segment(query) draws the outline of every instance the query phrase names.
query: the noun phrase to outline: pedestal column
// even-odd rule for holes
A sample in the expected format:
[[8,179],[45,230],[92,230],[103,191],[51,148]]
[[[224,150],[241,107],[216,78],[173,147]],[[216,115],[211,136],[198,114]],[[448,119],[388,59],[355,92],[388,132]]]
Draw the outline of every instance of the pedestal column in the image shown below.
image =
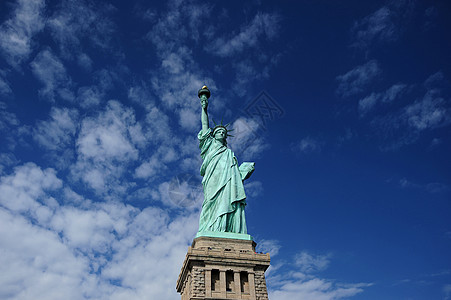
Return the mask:
[[234,281],[235,297],[238,299],[242,299],[241,296],[241,291],[240,276],[240,272],[235,270],[234,271]]
[[[230,299],[267,300],[268,298],[264,273],[270,264],[270,258],[269,254],[261,254],[255,253],[255,242],[248,240],[242,240],[212,237],[199,237],[194,240],[191,247],[188,248],[188,252],[184,261],[182,269],[177,282],[177,290],[182,296],[182,300],[223,299]],[[229,284],[229,290],[226,289]],[[244,290],[242,293],[242,284]]]

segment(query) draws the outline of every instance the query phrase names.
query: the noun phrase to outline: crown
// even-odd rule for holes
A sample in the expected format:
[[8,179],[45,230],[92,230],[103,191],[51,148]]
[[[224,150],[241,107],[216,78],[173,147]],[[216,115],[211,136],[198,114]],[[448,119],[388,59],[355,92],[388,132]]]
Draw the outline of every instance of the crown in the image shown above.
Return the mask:
[[213,119],[213,124],[214,122],[215,126],[213,129],[212,134],[213,136],[215,132],[220,129],[224,129],[226,132],[226,136],[232,137],[234,136],[227,134],[230,132],[234,130],[232,129],[227,129],[227,127],[231,124],[229,123],[223,126],[223,123],[222,119],[220,124],[217,124]]

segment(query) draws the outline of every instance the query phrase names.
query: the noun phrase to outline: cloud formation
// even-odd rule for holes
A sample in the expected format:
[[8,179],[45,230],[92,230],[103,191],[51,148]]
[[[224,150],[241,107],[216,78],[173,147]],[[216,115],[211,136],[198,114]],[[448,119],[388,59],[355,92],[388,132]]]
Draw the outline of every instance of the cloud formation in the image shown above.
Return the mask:
[[249,48],[253,48],[257,46],[261,37],[272,39],[278,32],[279,17],[275,14],[263,13],[257,13],[253,19],[246,25],[242,27],[239,33],[235,34],[227,39],[224,37],[218,37],[207,49],[212,53],[221,57],[229,57],[239,53]]
[[[265,135],[268,124],[258,116],[233,115],[225,107],[244,102],[254,82],[267,78],[282,54],[268,45],[278,40],[282,20],[277,13],[260,11],[246,12],[246,17],[232,26],[225,10],[219,21],[210,15],[217,7],[210,3],[172,1],[162,8],[142,12],[132,8],[144,30],[124,33],[116,28],[122,21],[112,5],[80,0],[66,0],[45,7],[45,1],[19,1],[0,28],[1,54],[10,66],[28,66],[19,79],[35,76],[42,101],[38,111],[26,111],[36,119],[24,123],[24,114],[10,111],[8,102],[0,102],[0,124],[5,152],[0,154],[0,242],[2,271],[9,275],[0,278],[0,298],[26,299],[33,297],[43,299],[180,299],[174,288],[180,265],[196,230],[202,198],[200,186],[198,142],[194,133],[200,128],[200,106],[196,97],[197,89],[207,83],[214,95],[210,108],[212,117],[232,122],[233,133],[228,142],[240,161],[257,159],[270,147]],[[275,299],[342,299],[361,293],[367,284],[345,284],[318,276],[331,264],[331,256],[302,251],[289,262],[294,268],[282,273],[273,265],[270,294]],[[338,77],[337,95],[347,97],[361,94],[381,73],[378,61],[372,60]],[[442,113],[429,118],[432,107],[446,107],[446,102],[439,100],[431,90],[434,100],[405,110],[407,123],[418,131],[446,124]],[[17,95],[13,79],[19,71],[0,71],[0,95]],[[261,240],[258,251],[270,252],[273,257],[281,255],[281,242],[274,240]],[[322,142],[307,136],[297,145],[301,152],[321,151]],[[403,91],[391,88],[377,97],[369,112],[379,103],[394,102]],[[252,180],[246,183],[246,192],[251,201],[263,193],[263,182]],[[35,152],[36,162],[27,162],[31,154],[18,157],[8,151],[26,139],[20,151]],[[130,48],[127,53],[115,39],[126,35]],[[139,62],[135,61],[138,48],[146,49]],[[142,73],[127,68],[139,63]],[[30,88],[25,95],[32,98],[37,89]],[[46,37],[38,44],[36,38],[40,33]],[[174,197],[176,193],[190,197]]]
[[[159,208],[151,207],[142,210],[116,202],[94,203],[87,200],[73,202],[74,192],[62,193],[66,188],[53,169],[42,169],[31,162],[16,168],[12,174],[0,178],[0,240],[2,269],[10,275],[0,278],[1,284],[0,295],[4,298],[13,298],[17,299],[35,297],[50,299],[66,298],[71,299],[122,299],[127,296],[142,299],[146,297],[170,299],[179,298],[173,287],[179,271],[179,265],[174,261],[182,261],[187,247],[196,230],[197,214],[190,214],[171,220],[167,212]],[[53,282],[60,282],[56,287]]]
[[359,100],[358,107],[360,116],[365,116],[369,112],[374,109],[375,106],[379,103],[383,103],[392,102],[403,94],[406,90],[407,86],[406,84],[399,83],[393,85],[388,89],[384,92],[375,93],[374,92],[367,96]]
[[[423,90],[424,94],[421,98],[406,103],[399,108],[377,116],[371,122],[371,126],[388,142],[381,148],[387,150],[393,150],[405,145],[415,142],[420,136],[424,132],[447,126],[451,123],[451,107],[450,102],[444,96],[447,90],[447,83],[441,72],[432,75],[425,80]],[[382,97],[382,93],[379,99],[387,99],[387,96]]]
[[330,262],[330,255],[313,255],[305,251],[302,252],[296,255],[295,260],[296,265],[300,266],[300,271],[304,273],[310,273],[325,270],[328,266]]
[[310,137],[306,137],[302,139],[301,140],[298,144],[293,147],[293,151],[297,152],[306,153],[318,152],[321,151],[322,143],[318,140]]
[[318,255],[303,251],[295,256],[293,263],[290,262],[287,266],[277,266],[275,270],[271,271],[268,277],[269,295],[271,299],[300,299],[315,300],[319,299],[324,300],[332,300],[348,298],[363,292],[365,288],[371,286],[371,283],[358,283],[352,284],[335,282],[335,280],[325,279],[316,274],[317,273],[326,270],[330,262],[330,255]]
[[389,1],[386,5],[377,10],[373,13],[355,22],[351,29],[351,33],[353,37],[353,41],[352,46],[360,48],[369,49],[370,46],[376,43],[386,43],[394,41],[399,38],[400,35],[404,29],[407,22],[411,19],[415,5],[415,1]]
[[338,85],[336,92],[338,95],[345,98],[354,95],[358,94],[364,91],[367,86],[382,73],[382,71],[379,66],[376,60],[371,60],[366,63],[362,65],[358,66],[344,74],[337,77]]
[[426,191],[433,194],[438,193],[442,193],[450,190],[449,186],[443,183],[439,182],[434,182],[423,184],[421,184],[415,183],[405,178],[401,178],[399,182],[400,186],[404,189],[414,189]]
[[48,121],[38,121],[33,130],[33,139],[44,148],[51,151],[62,150],[67,147],[72,143],[77,131],[78,111],[73,109],[53,107],[50,113],[50,117]]
[[5,77],[5,72],[1,70],[0,71],[0,95],[6,96],[12,94],[12,91],[10,85]]
[[81,123],[80,132],[76,141],[76,148],[77,160],[75,164],[71,169],[72,176],[92,188],[96,193],[111,196],[124,193],[130,185],[126,180],[121,179],[129,163],[137,160],[139,152],[135,144],[143,137],[136,122],[133,110],[122,106],[119,102],[111,101],[106,106],[105,110],[94,116],[85,118]]
[[114,36],[115,26],[111,19],[110,15],[114,8],[110,5],[80,0],[63,0],[47,21],[47,25],[53,38],[58,46],[59,52],[63,58],[68,59],[77,58],[79,64],[86,69],[90,69],[91,59],[86,52],[84,42],[87,41],[93,46],[102,51],[107,51],[111,53],[112,47],[110,47],[111,40]]
[[15,6],[14,10],[9,19],[4,22],[0,27],[0,49],[8,63],[17,69],[21,62],[27,59],[33,50],[33,37],[43,29],[45,25],[44,11],[45,5],[45,1],[41,0],[20,0]]
[[56,101],[56,98],[71,101],[75,98],[71,89],[72,81],[70,77],[67,73],[66,68],[60,59],[54,55],[52,51],[47,49],[40,52],[30,64],[33,73],[40,82],[45,86],[39,91],[39,95],[43,98],[52,102]]

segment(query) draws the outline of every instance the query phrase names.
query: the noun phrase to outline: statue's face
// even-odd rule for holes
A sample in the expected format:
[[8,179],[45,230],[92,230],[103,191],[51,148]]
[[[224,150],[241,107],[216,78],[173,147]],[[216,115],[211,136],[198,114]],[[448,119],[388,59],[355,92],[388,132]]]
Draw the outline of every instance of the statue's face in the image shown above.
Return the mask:
[[215,139],[219,141],[224,142],[226,139],[226,131],[223,129],[219,129],[215,132],[214,137]]

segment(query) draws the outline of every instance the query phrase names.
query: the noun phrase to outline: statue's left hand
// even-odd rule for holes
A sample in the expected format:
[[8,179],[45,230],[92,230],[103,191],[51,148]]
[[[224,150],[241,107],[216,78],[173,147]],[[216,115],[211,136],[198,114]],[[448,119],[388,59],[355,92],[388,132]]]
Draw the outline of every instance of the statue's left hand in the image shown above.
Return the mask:
[[242,180],[246,180],[247,179],[251,176],[255,169],[255,163],[251,162],[244,162],[240,165],[239,170],[241,174]]

